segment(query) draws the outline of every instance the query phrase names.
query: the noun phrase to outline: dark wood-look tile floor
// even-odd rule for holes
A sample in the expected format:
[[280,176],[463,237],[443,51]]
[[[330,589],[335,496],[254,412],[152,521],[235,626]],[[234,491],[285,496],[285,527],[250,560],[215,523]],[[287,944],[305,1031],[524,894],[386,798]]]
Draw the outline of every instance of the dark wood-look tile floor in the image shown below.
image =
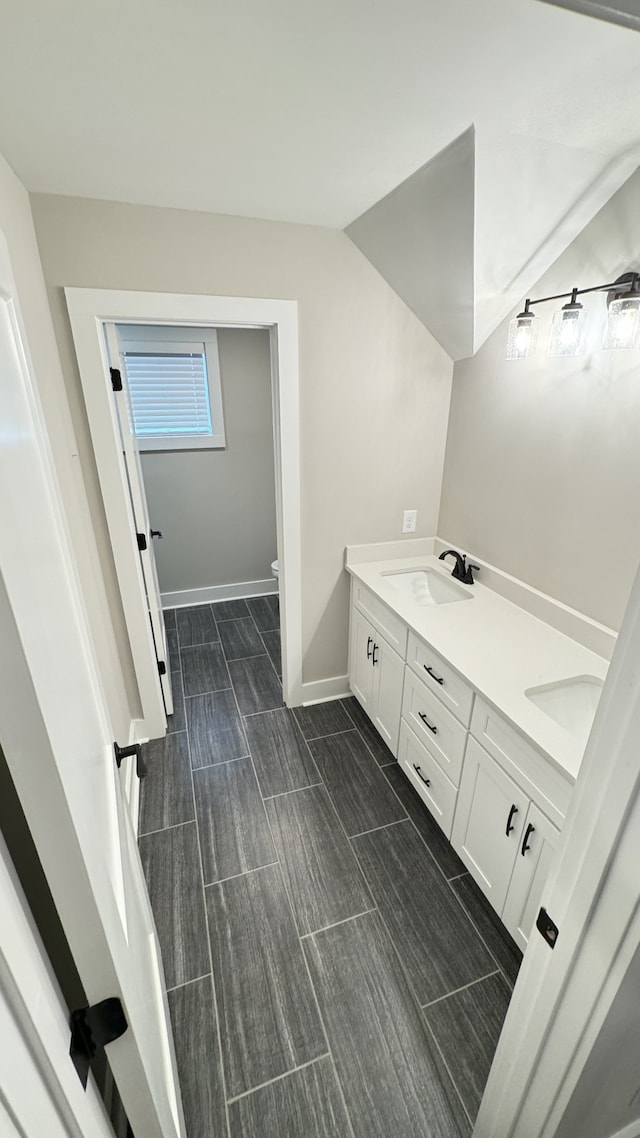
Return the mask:
[[277,596],[216,603],[166,615],[177,657],[171,660],[176,709],[167,739],[150,743],[146,750],[149,772],[142,794],[140,849],[161,944],[189,1138],[386,1138],[390,1135],[466,1138],[470,1134],[521,955],[352,698],[291,711],[282,706]]

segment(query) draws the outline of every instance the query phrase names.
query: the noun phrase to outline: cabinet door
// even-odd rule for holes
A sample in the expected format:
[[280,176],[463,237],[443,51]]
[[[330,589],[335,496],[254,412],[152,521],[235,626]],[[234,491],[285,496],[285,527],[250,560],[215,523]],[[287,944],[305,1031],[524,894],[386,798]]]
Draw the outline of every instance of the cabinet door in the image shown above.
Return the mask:
[[374,675],[372,664],[375,630],[356,608],[352,606],[351,617],[350,670],[349,679],[350,689],[371,717],[374,715],[373,701]]
[[531,802],[527,815],[502,915],[503,922],[518,945],[524,951],[536,918],[538,909],[553,857],[560,841],[560,833],[535,804]]
[[502,911],[516,856],[519,851],[529,800],[514,782],[474,739],[470,738],[467,747],[452,835],[452,844],[478,884],[500,915]]
[[373,685],[373,720],[377,729],[394,756],[397,756],[405,663],[390,646],[378,635],[375,641],[372,659]]

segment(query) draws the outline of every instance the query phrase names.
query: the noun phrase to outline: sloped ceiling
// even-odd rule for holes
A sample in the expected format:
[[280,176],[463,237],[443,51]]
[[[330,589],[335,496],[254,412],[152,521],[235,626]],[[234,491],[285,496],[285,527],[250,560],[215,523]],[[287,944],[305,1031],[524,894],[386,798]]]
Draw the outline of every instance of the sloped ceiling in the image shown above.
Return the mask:
[[346,233],[426,326],[454,360],[471,355],[474,349],[474,129],[470,128],[423,167],[348,227]]

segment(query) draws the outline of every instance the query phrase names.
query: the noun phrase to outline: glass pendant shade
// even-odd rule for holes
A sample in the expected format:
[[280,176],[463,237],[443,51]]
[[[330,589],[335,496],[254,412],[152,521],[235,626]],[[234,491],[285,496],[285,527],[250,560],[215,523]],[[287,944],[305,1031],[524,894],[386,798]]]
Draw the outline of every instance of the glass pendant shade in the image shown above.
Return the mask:
[[522,312],[512,319],[509,325],[506,356],[507,359],[518,359],[530,357],[534,354],[537,337],[537,323],[535,315],[530,312]]
[[554,314],[548,350],[548,356],[578,356],[584,353],[586,346],[586,337],[588,321],[587,314],[583,307],[576,302],[565,306]]
[[603,346],[605,350],[624,348],[640,348],[640,295],[616,300],[610,304],[609,309],[608,321]]

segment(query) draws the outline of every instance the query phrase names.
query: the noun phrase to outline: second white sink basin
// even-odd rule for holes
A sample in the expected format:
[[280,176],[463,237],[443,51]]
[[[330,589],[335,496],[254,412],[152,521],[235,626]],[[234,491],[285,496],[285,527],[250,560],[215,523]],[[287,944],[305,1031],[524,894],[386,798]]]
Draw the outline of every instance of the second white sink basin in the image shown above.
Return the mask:
[[450,579],[433,570],[427,569],[419,569],[381,574],[385,580],[394,588],[420,606],[431,605],[437,605],[472,599],[472,595],[465,589]]
[[525,696],[557,723],[585,744],[589,735],[603,686],[603,680],[593,676],[584,675],[526,690]]

